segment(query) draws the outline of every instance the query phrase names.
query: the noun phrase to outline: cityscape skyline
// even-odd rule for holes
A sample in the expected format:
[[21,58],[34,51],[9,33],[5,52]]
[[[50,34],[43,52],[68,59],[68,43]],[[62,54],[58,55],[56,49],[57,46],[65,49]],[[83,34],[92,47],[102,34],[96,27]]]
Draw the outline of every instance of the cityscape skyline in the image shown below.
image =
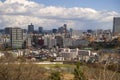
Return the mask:
[[99,80],[120,80],[120,10],[119,6],[120,0],[0,0],[0,80]]
[[[36,0],[0,0],[0,8],[1,6],[0,13],[0,28],[11,27],[19,27],[27,29],[27,27],[31,22],[35,27],[36,30],[39,27],[43,27],[43,28],[48,30],[53,28],[57,28],[63,25],[63,24],[67,24],[69,29],[70,28],[82,30],[93,29],[112,29],[113,27],[113,17],[119,17],[120,15],[119,9],[118,6],[119,1],[117,0],[107,0],[103,1],[103,0],[96,2],[98,1],[85,1],[81,0],[77,1],[78,0],[72,1],[74,0],[65,1],[61,0],[61,1],[54,0],[50,1],[51,0],[40,0],[42,1]],[[109,4],[105,5],[106,2],[109,2]],[[98,4],[99,2],[99,6]],[[69,4],[71,5],[68,5]]]

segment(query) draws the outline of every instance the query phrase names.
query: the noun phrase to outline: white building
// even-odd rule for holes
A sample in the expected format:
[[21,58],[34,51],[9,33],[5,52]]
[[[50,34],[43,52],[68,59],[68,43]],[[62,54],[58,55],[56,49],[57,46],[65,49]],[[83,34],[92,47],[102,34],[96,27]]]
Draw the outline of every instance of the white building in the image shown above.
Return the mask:
[[[62,57],[63,57],[65,61],[70,61],[79,60],[83,60],[87,61],[91,58],[89,57],[92,56],[92,52],[89,50],[79,50],[78,48],[74,49],[65,48],[61,48],[59,53],[59,57]],[[60,58],[60,59],[61,59],[62,58]]]
[[51,48],[55,46],[56,46],[56,41],[55,36],[51,35],[46,35],[43,37],[44,41],[44,45],[47,46],[49,47],[47,48]]
[[61,49],[61,52],[59,53],[61,57],[64,57],[64,60],[70,61],[71,60],[75,60],[73,59],[77,58],[78,53],[78,49],[74,49],[65,48]]

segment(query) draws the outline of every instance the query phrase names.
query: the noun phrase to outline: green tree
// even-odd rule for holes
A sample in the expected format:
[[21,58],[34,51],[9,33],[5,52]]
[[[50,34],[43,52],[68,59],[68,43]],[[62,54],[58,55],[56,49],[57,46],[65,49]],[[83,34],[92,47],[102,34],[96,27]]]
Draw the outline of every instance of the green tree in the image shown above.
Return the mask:
[[76,68],[74,70],[74,80],[87,80],[83,71],[83,70],[80,65],[80,63],[79,61],[76,65]]

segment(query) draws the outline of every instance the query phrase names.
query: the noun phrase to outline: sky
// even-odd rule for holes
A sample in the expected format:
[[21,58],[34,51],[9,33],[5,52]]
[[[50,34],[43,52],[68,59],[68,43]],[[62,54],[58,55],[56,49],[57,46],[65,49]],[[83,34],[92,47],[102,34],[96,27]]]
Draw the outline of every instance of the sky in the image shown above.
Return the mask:
[[120,7],[119,9],[120,0],[0,0],[0,28],[11,27],[19,27],[28,29],[27,28],[28,24],[33,23],[36,29],[40,26],[41,26],[45,29],[48,29],[57,28],[63,25],[63,24],[67,24],[68,29],[69,28],[72,28],[77,30],[96,29],[112,29],[113,23],[113,17],[119,17],[120,15]]
[[67,8],[72,7],[79,7],[88,8],[92,8],[98,10],[111,10],[120,11],[119,4],[120,4],[120,0],[33,0],[36,2],[44,4],[47,6],[60,6],[69,7]]

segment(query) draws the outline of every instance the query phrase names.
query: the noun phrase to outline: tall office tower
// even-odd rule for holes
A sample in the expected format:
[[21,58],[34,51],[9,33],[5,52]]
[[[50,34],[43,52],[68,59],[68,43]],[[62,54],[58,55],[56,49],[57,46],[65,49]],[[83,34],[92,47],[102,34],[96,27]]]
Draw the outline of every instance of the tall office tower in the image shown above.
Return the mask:
[[11,27],[7,27],[3,30],[5,30],[5,34],[10,34],[10,32],[12,28]]
[[67,28],[67,24],[64,24],[63,26],[66,30]]
[[114,17],[113,22],[113,32],[114,36],[115,34],[119,34],[120,32],[120,17]]
[[39,33],[42,34],[43,32],[43,27],[39,27]]
[[11,45],[13,49],[16,49],[24,47],[23,46],[23,29],[19,28],[12,28],[10,34]]
[[64,28],[62,26],[58,28],[58,32],[60,33],[64,33]]
[[70,28],[70,36],[72,36],[73,30],[74,29]]
[[23,29],[23,33],[27,33],[27,29]]
[[33,33],[34,31],[34,25],[31,23],[32,24],[28,25],[28,33]]
[[52,33],[55,33],[53,34],[57,33],[57,29],[52,29]]
[[67,24],[64,24],[64,25],[58,28],[58,32],[61,33],[67,33]]
[[68,24],[64,24],[63,26],[64,28],[65,38],[69,37],[68,36],[67,25]]

